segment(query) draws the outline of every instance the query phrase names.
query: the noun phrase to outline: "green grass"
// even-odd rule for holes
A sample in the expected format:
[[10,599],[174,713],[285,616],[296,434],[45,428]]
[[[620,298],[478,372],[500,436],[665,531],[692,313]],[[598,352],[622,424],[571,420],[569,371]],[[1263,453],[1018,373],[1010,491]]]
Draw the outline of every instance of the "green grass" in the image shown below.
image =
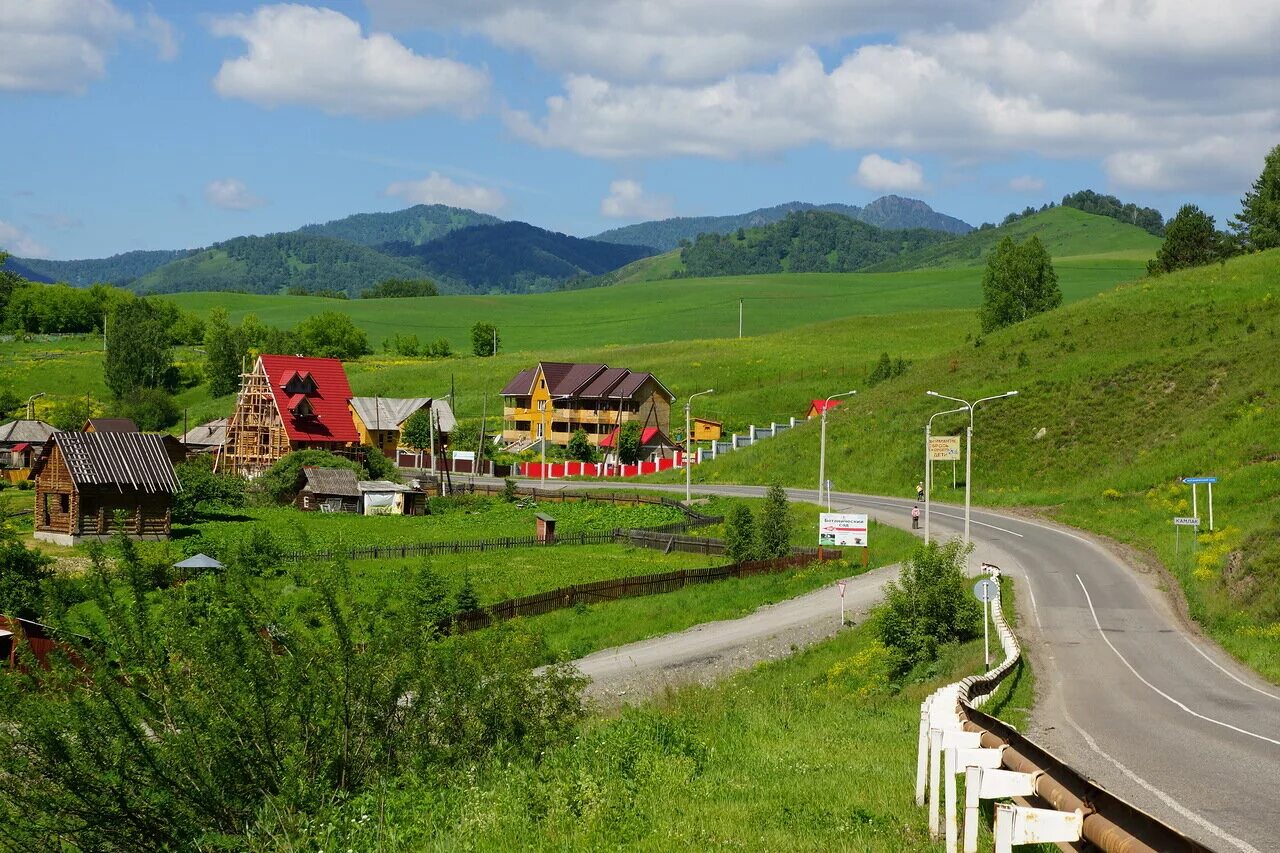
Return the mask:
[[1145,261],[1154,256],[1162,241],[1140,228],[1107,217],[1085,213],[1071,207],[1057,207],[992,230],[974,231],[955,240],[909,252],[871,268],[878,271],[904,270],[981,265],[990,250],[1007,235],[1020,242],[1036,235],[1053,258],[1065,260],[1073,256],[1092,256],[1115,260],[1121,259]]
[[[907,495],[921,476],[920,432],[928,415],[945,407],[924,394],[927,389],[971,398],[1016,388],[1021,396],[979,409],[975,438],[974,495],[981,504],[1038,506],[1061,520],[1148,550],[1174,571],[1190,601],[1192,612],[1228,650],[1273,680],[1280,680],[1280,650],[1270,618],[1228,595],[1220,575],[1225,561],[1248,533],[1270,521],[1280,500],[1280,374],[1270,367],[1280,363],[1280,252],[1274,251],[1130,285],[1068,306],[985,337],[980,346],[959,344],[913,365],[905,375],[866,390],[834,411],[830,419],[828,466],[839,488]],[[812,483],[817,455],[817,428],[810,426],[731,454],[694,472],[697,477],[719,482],[783,482],[804,487]],[[1180,477],[1213,473],[1221,478],[1214,494],[1218,534],[1202,541],[1197,563],[1175,559],[1172,516],[1190,514],[1190,492]],[[950,491],[950,478],[939,469],[939,499],[960,499]],[[935,432],[959,432],[960,419],[935,420]]]
[[925,811],[914,804],[915,745],[920,701],[934,688],[981,669],[981,641],[947,649],[934,680],[895,691],[889,686],[886,654],[871,625],[862,625],[787,659],[766,664],[713,688],[686,688],[652,705],[589,722],[573,744],[548,753],[539,764],[513,764],[445,785],[403,778],[305,822],[307,828],[273,849],[652,851],[724,849],[784,851],[930,851],[938,848],[928,837]]

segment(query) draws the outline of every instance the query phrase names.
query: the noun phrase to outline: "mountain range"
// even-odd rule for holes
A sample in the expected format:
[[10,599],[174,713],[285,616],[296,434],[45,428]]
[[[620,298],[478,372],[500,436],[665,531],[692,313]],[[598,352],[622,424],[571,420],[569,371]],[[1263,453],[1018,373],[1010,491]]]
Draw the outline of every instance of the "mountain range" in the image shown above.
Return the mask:
[[238,237],[198,249],[128,252],[107,258],[63,261],[9,257],[5,266],[34,281],[63,281],[80,287],[102,281],[145,293],[216,291],[280,293],[290,289],[343,291],[353,296],[387,278],[433,278],[444,293],[510,293],[555,289],[571,281],[584,282],[704,234],[729,234],[778,222],[795,211],[824,211],[887,229],[931,229],[934,236],[962,234],[972,229],[965,222],[936,212],[922,201],[887,195],[863,207],[840,204],[815,205],[795,202],[732,216],[669,219],[635,224],[583,239],[465,209],[439,205],[418,205],[394,212],[358,214],[277,234]]

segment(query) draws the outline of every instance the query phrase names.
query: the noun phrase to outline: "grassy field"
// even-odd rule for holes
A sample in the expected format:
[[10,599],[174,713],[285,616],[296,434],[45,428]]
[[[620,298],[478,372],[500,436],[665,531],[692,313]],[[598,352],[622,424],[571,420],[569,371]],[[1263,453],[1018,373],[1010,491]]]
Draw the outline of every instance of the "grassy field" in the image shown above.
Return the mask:
[[[1061,519],[1151,551],[1176,573],[1189,597],[1193,612],[1226,648],[1272,679],[1280,680],[1280,650],[1273,618],[1262,603],[1230,592],[1240,579],[1223,578],[1223,570],[1247,534],[1267,526],[1280,504],[1280,376],[1268,366],[1280,363],[1280,252],[1274,251],[1126,286],[1058,310],[917,362],[902,376],[865,390],[833,413],[829,425],[828,469],[840,488],[907,495],[922,475],[920,433],[927,416],[945,407],[924,394],[927,389],[969,398],[1016,389],[1021,395],[979,410],[975,437],[974,494],[987,505],[1035,505]],[[806,486],[815,478],[818,432],[811,426],[736,452],[697,470],[697,477],[724,482],[783,481]],[[1210,473],[1221,477],[1215,492],[1216,534],[1203,536],[1194,564],[1185,552],[1176,560],[1172,516],[1190,514],[1190,491],[1179,478]],[[960,418],[935,420],[935,432],[960,432]],[[948,476],[938,476],[939,498],[954,500]],[[1265,594],[1274,583],[1261,576]]]
[[[714,688],[687,688],[650,705],[588,723],[574,745],[548,754],[539,764],[509,765],[449,787],[405,778],[310,819],[299,833],[263,842],[259,849],[460,850],[765,850],[932,851],[938,846],[928,839],[925,810],[914,805],[915,738],[920,701],[938,685],[981,670],[981,642],[946,648],[934,681],[893,689],[886,652],[868,623],[788,659],[763,665]],[[1023,677],[993,710],[1021,723],[1016,710],[1030,705],[1031,679]]]

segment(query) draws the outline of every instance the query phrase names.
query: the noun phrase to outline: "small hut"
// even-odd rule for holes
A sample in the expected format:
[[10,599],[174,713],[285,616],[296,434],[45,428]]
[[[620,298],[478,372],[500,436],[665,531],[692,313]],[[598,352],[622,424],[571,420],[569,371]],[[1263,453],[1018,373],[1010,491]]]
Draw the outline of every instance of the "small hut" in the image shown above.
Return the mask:
[[355,472],[347,468],[323,468],[307,466],[303,468],[305,483],[298,496],[296,503],[299,509],[307,511],[360,513],[361,494]]
[[186,432],[181,439],[188,455],[215,453],[221,449],[226,440],[228,418],[220,418],[197,426]]
[[161,436],[134,432],[55,432],[35,462],[31,474],[36,483],[35,538],[69,546],[117,534],[148,540],[168,538],[171,528],[171,514],[174,496],[181,488]]
[[18,483],[29,478],[31,466],[52,434],[56,431],[55,427],[40,420],[15,420],[0,426],[0,478],[13,483]]
[[364,515],[421,515],[425,506],[426,494],[404,485],[385,480],[359,481],[357,485],[361,495],[362,511]]

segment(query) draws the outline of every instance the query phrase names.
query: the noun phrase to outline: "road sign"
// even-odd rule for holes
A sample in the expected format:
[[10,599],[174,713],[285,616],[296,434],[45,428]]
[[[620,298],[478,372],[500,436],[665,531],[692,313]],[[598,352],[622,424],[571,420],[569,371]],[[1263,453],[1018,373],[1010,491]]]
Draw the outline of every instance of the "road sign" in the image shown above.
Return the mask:
[[1218,482],[1218,478],[1215,476],[1200,476],[1198,477],[1188,477],[1182,479],[1185,484],[1210,484]]
[[960,459],[960,436],[934,436],[930,435],[928,446],[929,460],[934,461],[956,461]]
[[823,546],[841,546],[868,547],[868,516],[864,514],[832,513],[822,513],[820,516],[818,545]]
[[999,585],[997,581],[990,579],[983,579],[974,584],[973,591],[975,596],[979,601],[986,602],[994,600],[999,597]]
[[1200,527],[1200,519],[1197,517],[1175,517],[1172,522],[1177,526],[1185,526]]
[[845,598],[846,582],[842,580],[839,581],[837,581],[837,585],[839,592],[840,597]]
[[476,455],[474,451],[452,451],[452,457],[454,461],[461,461],[474,462]]

